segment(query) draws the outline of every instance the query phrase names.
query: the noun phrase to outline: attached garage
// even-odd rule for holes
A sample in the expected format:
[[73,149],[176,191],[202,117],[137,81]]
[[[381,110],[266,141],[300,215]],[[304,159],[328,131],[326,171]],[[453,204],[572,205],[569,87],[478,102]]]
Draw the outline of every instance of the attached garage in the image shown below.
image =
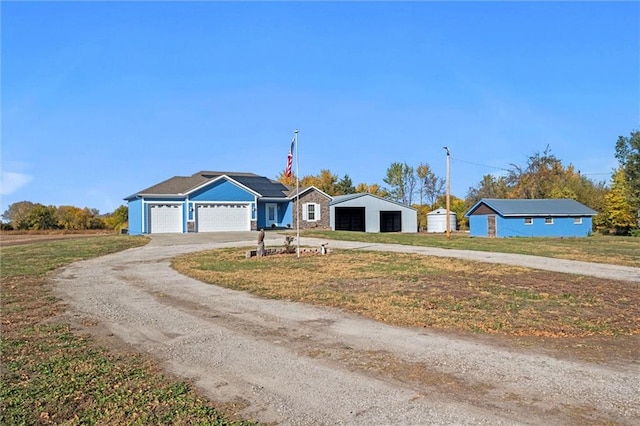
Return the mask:
[[330,204],[331,220],[331,229],[364,232],[401,232],[410,233],[417,232],[417,210],[411,207],[367,193],[360,193],[336,196]]
[[183,213],[182,204],[149,204],[149,233],[183,233]]
[[196,222],[197,232],[214,232],[237,231],[247,231],[251,230],[251,224],[250,205],[247,203],[208,203],[206,204],[196,204]]

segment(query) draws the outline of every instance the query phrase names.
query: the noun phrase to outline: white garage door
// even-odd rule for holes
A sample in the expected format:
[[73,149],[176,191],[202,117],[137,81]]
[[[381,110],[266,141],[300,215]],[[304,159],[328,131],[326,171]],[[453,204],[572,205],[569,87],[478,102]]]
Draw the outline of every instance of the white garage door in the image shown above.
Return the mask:
[[200,204],[196,206],[197,214],[197,228],[198,232],[242,231],[250,231],[250,210],[248,204],[230,203],[222,204]]
[[150,215],[149,232],[152,233],[183,233],[182,218],[182,206],[177,204],[149,204]]

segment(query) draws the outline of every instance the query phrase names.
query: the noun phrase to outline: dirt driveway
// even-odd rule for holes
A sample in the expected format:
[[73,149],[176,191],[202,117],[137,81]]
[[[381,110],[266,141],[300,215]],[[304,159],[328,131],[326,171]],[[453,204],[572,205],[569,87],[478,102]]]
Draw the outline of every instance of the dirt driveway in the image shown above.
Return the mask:
[[[70,313],[78,322],[102,324],[89,329],[95,332],[104,330],[114,346],[123,342],[158,358],[169,371],[192,380],[209,399],[234,406],[242,417],[288,425],[363,424],[511,424],[640,423],[640,363],[592,364],[557,358],[531,348],[519,350],[500,345],[490,339],[452,335],[425,330],[393,327],[336,310],[283,301],[260,299],[247,294],[200,283],[177,273],[168,266],[173,255],[216,247],[255,246],[255,233],[228,235],[190,236],[157,236],[147,246],[69,265],[54,278],[58,294],[70,304]],[[333,242],[329,246],[414,251],[420,248]],[[628,279],[640,281],[638,268],[617,268]],[[267,244],[281,244],[283,236],[267,233]],[[318,244],[318,240],[304,239],[302,244]],[[558,266],[547,258],[542,264]],[[495,253],[488,261],[498,261]]]

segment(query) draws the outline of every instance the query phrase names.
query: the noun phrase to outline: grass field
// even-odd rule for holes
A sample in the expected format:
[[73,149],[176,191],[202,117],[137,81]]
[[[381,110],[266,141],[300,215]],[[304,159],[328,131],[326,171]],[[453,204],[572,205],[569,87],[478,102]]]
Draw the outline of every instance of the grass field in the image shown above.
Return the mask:
[[[202,252],[175,259],[174,267],[201,280],[269,297],[337,307],[387,323],[442,330],[454,333],[472,333],[511,339],[521,345],[554,350],[590,361],[636,360],[640,349],[640,287],[635,283],[594,279],[512,267],[408,255],[364,252],[335,252],[328,256],[279,256],[245,259],[243,249]],[[143,245],[147,239],[113,235],[24,244],[1,248],[2,312],[0,407],[0,424],[200,424],[221,425],[250,423],[227,417],[194,392],[188,383],[164,374],[152,360],[139,354],[101,347],[90,337],[76,333],[72,325],[59,319],[65,306],[53,296],[47,280],[51,272],[69,263]],[[596,237],[581,239],[522,239],[492,240],[453,235],[449,242],[441,235],[417,235],[307,232],[303,235],[451,248],[524,253],[639,266],[640,238]]]
[[606,263],[625,266],[640,267],[640,238],[628,237],[595,235],[584,238],[473,238],[464,233],[452,233],[449,241],[444,234],[426,234],[372,233],[337,231],[306,230],[301,233],[302,236],[325,238],[340,240],[396,244],[480,251],[527,254],[548,257],[600,263]]
[[197,396],[189,384],[163,374],[153,361],[139,354],[111,351],[99,346],[91,338],[74,333],[71,325],[56,318],[64,311],[64,306],[53,296],[46,280],[48,273],[71,262],[98,256],[146,244],[148,239],[123,236],[103,236],[23,245],[2,248],[2,313],[0,407],[0,425],[39,424],[65,424],[72,425],[113,424],[117,425],[132,424],[205,424],[210,425],[251,424],[243,421],[234,422],[227,419],[204,399]]
[[260,296],[335,307],[390,324],[443,330],[448,332],[485,333],[496,336],[524,338],[531,344],[538,344],[545,340],[572,342],[583,349],[577,356],[594,360],[608,356],[601,351],[593,351],[588,342],[599,341],[598,346],[607,345],[614,355],[634,356],[632,351],[640,349],[640,287],[637,283],[608,280],[515,267],[409,254],[337,250],[327,256],[307,255],[298,259],[293,255],[280,255],[246,259],[242,249],[226,249],[187,254],[174,259],[173,265],[178,271],[202,281],[256,294]]

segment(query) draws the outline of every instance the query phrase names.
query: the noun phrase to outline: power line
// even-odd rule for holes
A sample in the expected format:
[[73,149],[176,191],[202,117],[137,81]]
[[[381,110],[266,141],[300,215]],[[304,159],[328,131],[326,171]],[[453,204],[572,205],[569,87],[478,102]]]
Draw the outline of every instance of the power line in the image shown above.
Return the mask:
[[506,171],[510,171],[509,169],[505,169],[505,168],[488,165],[459,159],[451,157],[452,161],[453,161],[470,164],[483,167]]
[[[477,166],[500,170],[509,172],[513,170],[495,166],[480,163],[468,161],[452,157],[451,158],[452,161],[457,162],[469,164]],[[610,172],[588,173],[581,173],[578,169],[578,174],[585,176],[605,175],[609,175],[612,173]]]

